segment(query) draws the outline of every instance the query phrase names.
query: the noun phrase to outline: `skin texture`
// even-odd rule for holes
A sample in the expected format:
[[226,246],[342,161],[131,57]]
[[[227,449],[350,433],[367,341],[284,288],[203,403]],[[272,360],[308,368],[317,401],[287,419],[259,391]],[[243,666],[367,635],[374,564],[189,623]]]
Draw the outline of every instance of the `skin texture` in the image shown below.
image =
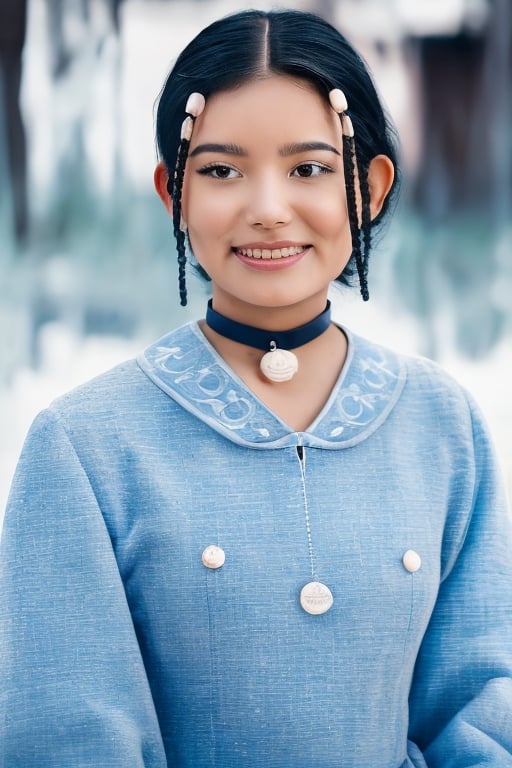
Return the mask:
[[[318,315],[324,309],[330,282],[343,270],[351,255],[351,240],[347,209],[342,156],[342,135],[338,116],[307,81],[274,75],[210,97],[194,127],[184,181],[182,207],[194,255],[211,278],[214,309],[240,322],[276,330],[295,327]],[[299,360],[299,371],[290,382],[274,384],[262,379],[258,369],[262,352],[220,337],[205,325],[204,334],[253,391],[295,429],[306,427],[322,408],[338,376],[346,356],[346,339],[333,325],[322,336],[295,351]],[[369,175],[372,217],[378,213],[393,181],[393,166],[387,157],[380,156],[373,159]],[[243,258],[237,248],[275,246],[306,246],[303,253],[276,261]],[[170,214],[173,207],[167,191],[167,172],[163,163],[155,169],[155,187]],[[323,145],[307,149],[304,144]]]

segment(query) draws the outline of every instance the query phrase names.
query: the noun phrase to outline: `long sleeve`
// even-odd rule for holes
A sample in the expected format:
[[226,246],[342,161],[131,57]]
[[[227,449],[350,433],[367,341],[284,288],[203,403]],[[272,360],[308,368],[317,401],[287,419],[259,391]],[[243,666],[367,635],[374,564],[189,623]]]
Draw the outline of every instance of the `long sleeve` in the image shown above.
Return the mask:
[[441,565],[441,582],[437,602],[418,657],[410,700],[410,737],[422,750],[429,768],[462,768],[466,765],[512,767],[512,528],[503,486],[489,439],[478,413],[473,412],[474,484],[473,506],[461,540],[456,542],[450,537],[450,522],[448,518],[445,534],[446,547]]
[[8,502],[2,539],[0,570],[0,764],[6,768],[33,768],[101,766],[105,768],[163,768],[167,765],[155,710],[108,530],[88,479],[63,428],[50,412],[45,412],[36,419],[24,447]]

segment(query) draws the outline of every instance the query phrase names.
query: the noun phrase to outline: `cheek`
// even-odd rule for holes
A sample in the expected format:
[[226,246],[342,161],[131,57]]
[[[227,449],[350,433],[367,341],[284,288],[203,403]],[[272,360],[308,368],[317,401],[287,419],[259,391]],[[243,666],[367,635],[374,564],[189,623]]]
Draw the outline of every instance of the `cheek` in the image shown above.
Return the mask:
[[182,199],[182,206],[188,230],[188,236],[191,249],[196,259],[210,276],[216,275],[218,265],[224,265],[224,259],[228,250],[228,234],[231,230],[230,226],[231,218],[230,206],[226,205],[223,195],[215,194],[215,190],[205,189],[207,185],[197,184],[199,185],[190,184]]
[[348,214],[345,193],[337,190],[335,194],[325,195],[318,195],[311,201],[308,207],[311,224],[321,237],[330,238],[334,238],[343,237],[349,228]]
[[226,229],[234,214],[234,207],[228,196],[215,189],[214,184],[190,184],[185,188],[182,200],[182,207],[190,231],[195,231],[196,237],[202,235],[206,237],[221,233]]

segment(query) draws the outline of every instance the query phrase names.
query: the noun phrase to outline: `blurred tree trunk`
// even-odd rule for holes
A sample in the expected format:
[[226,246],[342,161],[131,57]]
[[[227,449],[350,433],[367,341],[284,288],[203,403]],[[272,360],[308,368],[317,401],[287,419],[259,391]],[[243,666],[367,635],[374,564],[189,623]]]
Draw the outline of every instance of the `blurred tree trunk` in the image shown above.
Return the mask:
[[422,224],[414,250],[409,256],[415,263],[418,309],[433,327],[443,290],[450,299],[456,318],[455,340],[458,348],[473,356],[485,354],[500,338],[511,315],[510,300],[505,304],[499,297],[501,283],[512,280],[510,258],[505,264],[500,254],[512,217],[512,12],[509,0],[489,0],[487,17],[483,28],[477,29],[462,25],[458,33],[450,36],[420,37],[410,41],[418,68],[422,110],[422,138],[419,163],[411,188],[410,203]]
[[432,221],[444,221],[452,212],[469,211],[496,213],[496,206],[510,214],[512,99],[511,79],[512,71],[512,12],[509,0],[493,0],[489,4],[489,15],[485,27],[479,31],[463,29],[455,36],[417,38],[413,41],[419,66],[423,107],[422,122],[422,154],[414,187],[413,202]]
[[24,127],[19,103],[22,69],[22,53],[25,40],[27,7],[27,0],[0,0],[0,84],[1,112],[4,122],[9,175],[8,187],[12,201],[14,234],[19,243],[24,242],[28,232],[28,213],[26,155],[26,143]]

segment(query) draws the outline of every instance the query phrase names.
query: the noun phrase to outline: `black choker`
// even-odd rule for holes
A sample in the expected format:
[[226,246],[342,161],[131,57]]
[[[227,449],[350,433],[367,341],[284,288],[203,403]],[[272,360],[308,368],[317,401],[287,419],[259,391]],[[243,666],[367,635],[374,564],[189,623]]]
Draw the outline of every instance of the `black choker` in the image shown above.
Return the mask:
[[272,331],[261,329],[234,321],[213,310],[211,298],[208,303],[206,315],[206,322],[208,326],[221,335],[231,340],[266,351],[261,361],[260,366],[263,373],[269,380],[276,382],[286,381],[292,378],[298,368],[298,362],[296,357],[290,350],[301,346],[313,340],[326,331],[331,322],[331,305],[328,300],[325,310],[311,321],[288,331]]

